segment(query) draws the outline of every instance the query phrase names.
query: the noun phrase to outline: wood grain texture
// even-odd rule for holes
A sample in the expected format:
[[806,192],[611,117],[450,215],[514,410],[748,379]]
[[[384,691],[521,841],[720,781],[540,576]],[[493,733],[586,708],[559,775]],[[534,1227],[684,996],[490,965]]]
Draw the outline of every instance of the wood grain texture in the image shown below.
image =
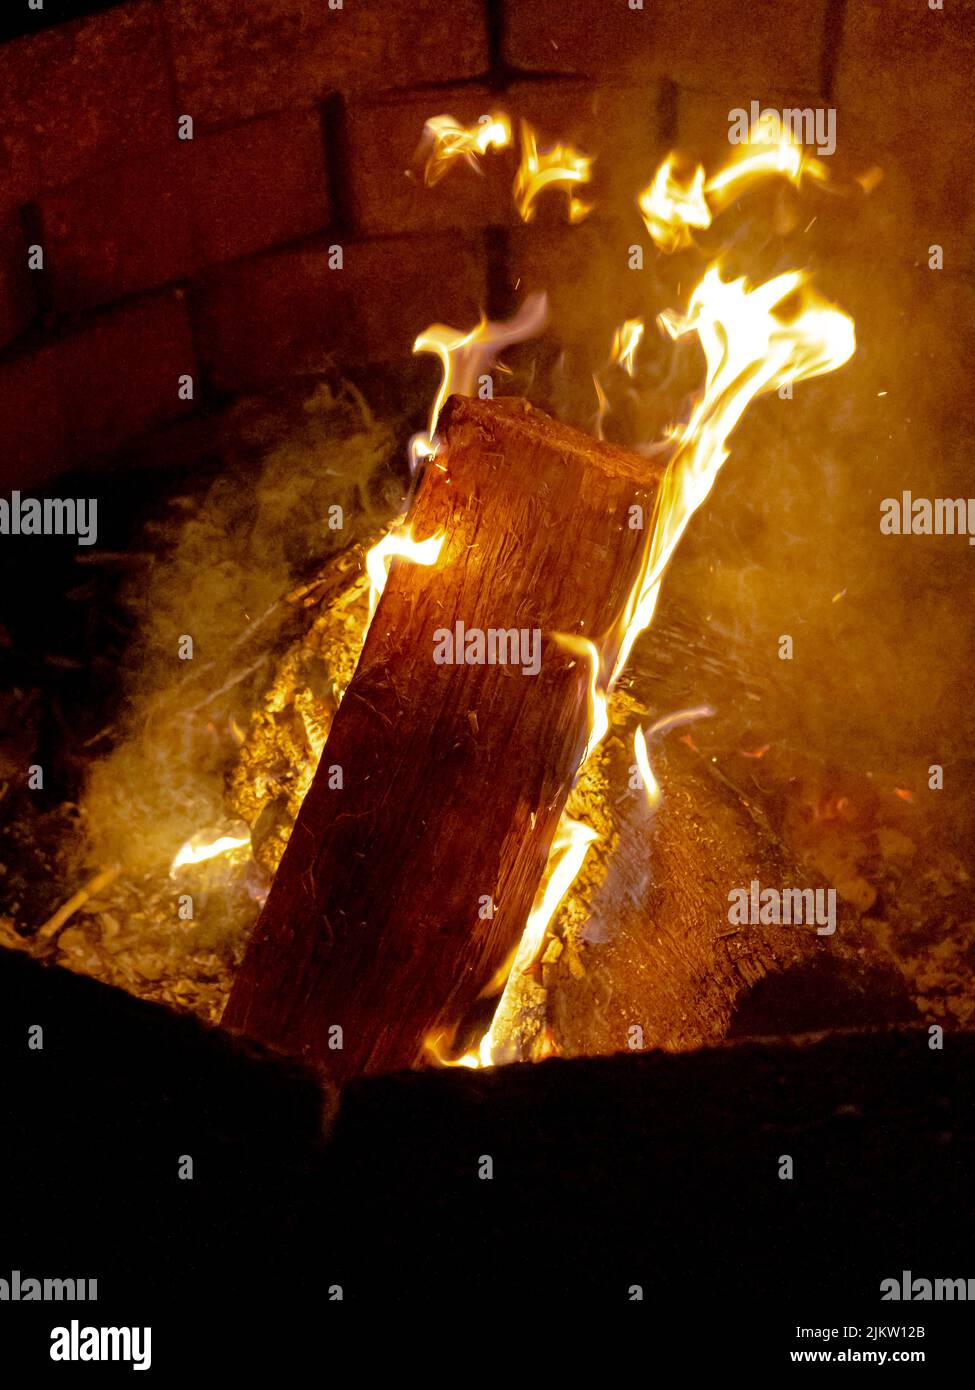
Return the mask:
[[[637,574],[646,532],[628,526],[629,507],[640,504],[648,521],[662,467],[557,423],[518,399],[484,402],[453,398],[441,416],[446,448],[429,467],[412,508],[411,531],[417,541],[443,532],[442,554],[433,569],[395,561],[357,669],[339,711],[227,1007],[224,1024],[297,1056],[320,1060],[336,1078],[411,1066],[430,1032],[454,1023],[470,1007],[519,940],[589,731],[589,666],[565,650],[552,634],[575,633],[600,641],[614,624]],[[438,665],[433,661],[434,633],[461,621],[469,628],[540,630],[542,663],[536,676],[509,665]],[[329,768],[342,767],[343,788],[329,787]],[[490,896],[494,918],[480,919],[479,903]],[[333,1026],[342,1028],[342,1049],[328,1046]]]
[[[565,930],[565,950],[545,973],[547,1025],[560,1055],[610,1053],[635,1045],[629,1029],[639,1024],[642,1047],[687,1050],[716,1043],[735,1033],[779,1035],[912,1017],[901,980],[880,951],[870,951],[851,911],[839,901],[837,930],[833,936],[819,936],[814,925],[730,925],[728,919],[729,893],[758,880],[763,888],[825,888],[824,883],[802,867],[775,836],[758,811],[725,782],[705,757],[672,738],[655,759],[664,798],[653,812],[636,796],[620,804],[612,846],[595,845],[585,868],[591,879],[587,919]],[[625,785],[627,747],[610,751],[612,786]]]

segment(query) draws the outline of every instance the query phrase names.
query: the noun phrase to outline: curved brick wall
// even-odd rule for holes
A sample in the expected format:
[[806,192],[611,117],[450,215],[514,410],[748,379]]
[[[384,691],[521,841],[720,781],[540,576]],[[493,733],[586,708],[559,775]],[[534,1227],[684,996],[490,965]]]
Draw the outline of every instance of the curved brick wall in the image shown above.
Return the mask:
[[[116,448],[213,400],[274,381],[333,352],[343,362],[400,360],[420,327],[435,319],[464,324],[507,287],[551,279],[552,263],[598,250],[605,218],[635,216],[631,199],[665,149],[679,143],[720,158],[729,108],[757,99],[777,106],[829,102],[838,106],[838,158],[849,168],[885,165],[883,195],[827,230],[849,265],[861,259],[925,275],[929,243],[945,246],[945,278],[933,294],[909,292],[941,316],[947,276],[969,326],[975,235],[967,102],[975,48],[974,0],[948,0],[940,13],[915,0],[798,0],[785,11],[772,2],[743,7],[735,0],[648,0],[641,11],[620,0],[346,0],[340,11],[319,0],[141,0],[11,40],[0,48],[0,418],[7,485],[27,486]],[[511,220],[507,187],[495,176],[448,179],[432,193],[403,177],[425,118],[441,109],[474,120],[502,88],[507,108],[599,155],[608,180],[589,230],[522,229]],[[194,376],[195,401],[179,400],[176,382],[182,373]],[[27,245],[43,246],[44,270],[28,269]],[[329,269],[329,246],[343,246],[343,271]],[[179,140],[179,117],[193,116],[193,140]]]

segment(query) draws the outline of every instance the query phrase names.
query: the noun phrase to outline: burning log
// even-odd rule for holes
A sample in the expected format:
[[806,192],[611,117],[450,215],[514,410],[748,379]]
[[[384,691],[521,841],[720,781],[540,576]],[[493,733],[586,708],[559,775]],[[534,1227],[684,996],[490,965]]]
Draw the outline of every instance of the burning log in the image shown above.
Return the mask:
[[[814,924],[730,924],[729,896],[755,882],[825,891],[818,880],[796,862],[755,809],[702,754],[673,739],[654,758],[665,795],[653,813],[635,796],[618,805],[611,836],[594,847],[586,864],[587,911],[584,922],[563,913],[560,949],[536,976],[519,982],[523,994],[514,1002],[520,1030],[529,1032],[532,1013],[541,1013],[552,1046],[563,1057],[655,1047],[681,1051],[715,1044],[730,1036],[800,1033],[913,1018],[903,980],[887,955],[858,928],[854,912],[840,903],[836,934],[820,934]],[[624,785],[629,749],[608,739],[606,775],[611,785]],[[505,1038],[514,1057],[535,1057],[537,1050]]]
[[443,537],[433,569],[397,559],[227,1006],[224,1024],[292,1054],[324,1061],[336,1077],[412,1066],[431,1032],[449,1031],[489,985],[517,945],[544,870],[553,835],[592,728],[592,665],[558,638],[567,633],[598,644],[612,632],[639,572],[645,534],[633,520],[650,517],[662,467],[554,421],[521,400],[483,402],[453,397],[440,420],[447,447],[429,464],[410,518],[413,538]]

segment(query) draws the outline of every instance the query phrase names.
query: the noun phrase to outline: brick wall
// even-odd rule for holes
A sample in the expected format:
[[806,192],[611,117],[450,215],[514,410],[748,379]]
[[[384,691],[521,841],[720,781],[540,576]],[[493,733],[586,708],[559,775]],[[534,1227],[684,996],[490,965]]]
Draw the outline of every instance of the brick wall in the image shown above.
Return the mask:
[[[668,148],[681,144],[714,158],[727,153],[727,112],[754,99],[777,106],[826,101],[838,106],[837,165],[850,172],[880,163],[886,179],[875,197],[821,220],[806,242],[813,258],[840,260],[855,296],[858,266],[890,269],[923,320],[947,297],[970,307],[975,251],[975,197],[967,164],[972,132],[966,104],[975,51],[975,0],[949,0],[936,12],[923,0],[797,0],[785,10],[768,0],[746,7],[732,0],[569,0],[345,0],[340,11],[319,0],[137,0],[0,46],[0,412],[8,486],[30,486],[202,408],[334,359],[345,365],[404,360],[417,331],[436,319],[466,326],[484,306],[500,313],[525,289],[567,273],[554,308],[568,341],[596,338],[631,309],[624,302],[632,284],[615,261],[598,266],[599,306],[583,324],[578,317],[579,284],[613,240],[646,242],[632,199]],[[597,156],[597,211],[583,228],[567,229],[551,216],[523,229],[511,213],[508,172],[489,164],[483,178],[461,170],[428,191],[405,174],[427,116],[444,111],[471,121],[495,103]],[[918,287],[932,242],[944,246],[945,279],[931,295]],[[43,247],[44,269],[28,268],[29,246]],[[181,399],[178,381],[193,376],[193,400]],[[193,140],[178,138],[184,116],[193,119]],[[343,247],[342,270],[331,267],[335,245]]]

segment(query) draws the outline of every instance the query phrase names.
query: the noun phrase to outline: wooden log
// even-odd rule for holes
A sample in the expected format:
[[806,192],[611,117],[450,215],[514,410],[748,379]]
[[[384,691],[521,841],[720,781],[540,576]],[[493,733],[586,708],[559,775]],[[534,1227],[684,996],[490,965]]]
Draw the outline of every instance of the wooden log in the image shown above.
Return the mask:
[[[587,860],[589,910],[584,924],[574,921],[564,931],[565,950],[541,975],[547,994],[546,1018],[553,1046],[562,1055],[607,1053],[633,1047],[691,1050],[737,1035],[781,1035],[910,1019],[916,1016],[900,976],[886,955],[863,938],[853,912],[839,900],[835,934],[819,935],[815,925],[729,924],[729,892],[758,880],[763,887],[826,889],[826,885],[798,863],[765,822],[703,755],[672,737],[658,751],[654,764],[664,797],[652,813],[635,797],[622,802],[610,853],[597,844]],[[619,786],[630,756],[626,747],[607,746],[610,785]]]
[[[520,399],[483,402],[452,398],[441,419],[446,447],[427,469],[410,517],[412,538],[445,537],[433,569],[395,560],[385,591],[228,1003],[224,1024],[297,1056],[321,1060],[336,1078],[412,1066],[429,1034],[452,1026],[475,1001],[518,943],[547,859],[549,847],[590,730],[590,664],[562,646],[553,634],[574,633],[599,642],[611,631],[637,575],[646,531],[630,527],[630,509],[639,505],[648,524],[662,466],[555,422]],[[466,633],[512,630],[529,635],[517,664],[436,664],[434,650],[461,623]]]

